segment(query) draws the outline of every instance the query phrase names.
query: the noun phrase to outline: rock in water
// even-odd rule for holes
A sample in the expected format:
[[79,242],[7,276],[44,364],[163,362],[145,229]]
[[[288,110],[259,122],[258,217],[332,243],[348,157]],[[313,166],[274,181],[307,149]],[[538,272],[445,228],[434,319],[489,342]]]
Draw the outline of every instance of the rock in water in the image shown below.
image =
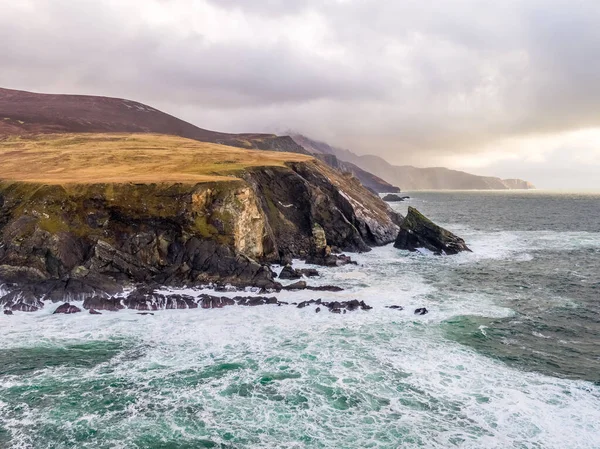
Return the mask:
[[79,307],[72,305],[68,303],[64,303],[58,307],[55,311],[54,314],[71,314],[81,312],[81,310]]
[[279,276],[280,279],[289,280],[294,280],[302,278],[302,274],[290,266],[291,265],[286,265],[281,272]]
[[428,310],[425,308],[416,308],[414,312],[415,315],[424,315],[428,313]]
[[462,251],[471,251],[467,246],[464,240],[434,223],[413,207],[409,207],[407,216],[401,224],[399,233],[394,244],[394,247],[411,251],[415,251],[419,248],[424,248],[429,250],[436,254],[442,254],[451,255],[456,254]]
[[396,194],[386,194],[382,199],[387,202],[401,202],[410,197],[407,196],[400,196]]

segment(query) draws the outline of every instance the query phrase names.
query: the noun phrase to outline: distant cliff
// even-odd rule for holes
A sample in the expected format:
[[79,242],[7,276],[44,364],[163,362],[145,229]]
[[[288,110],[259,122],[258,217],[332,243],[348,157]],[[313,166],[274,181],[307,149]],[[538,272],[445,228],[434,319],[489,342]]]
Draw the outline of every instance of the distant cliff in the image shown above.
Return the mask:
[[503,180],[499,178],[474,175],[464,172],[441,167],[425,168],[420,168],[412,166],[400,166],[392,165],[381,157],[370,155],[358,155],[348,150],[337,148],[323,142],[316,141],[297,134],[292,134],[292,138],[298,143],[306,148],[309,152],[333,155],[338,159],[366,171],[372,176],[392,185],[398,186],[404,190],[480,190],[495,189],[499,190],[512,189],[530,189],[535,188],[531,183],[517,179]]
[[351,162],[342,159],[337,156],[335,150],[326,143],[313,140],[298,134],[292,134],[291,137],[296,143],[305,149],[312,155],[324,161],[329,165],[342,171],[351,173],[359,179],[364,186],[374,191],[379,193],[400,192],[400,188],[387,182],[386,181]]

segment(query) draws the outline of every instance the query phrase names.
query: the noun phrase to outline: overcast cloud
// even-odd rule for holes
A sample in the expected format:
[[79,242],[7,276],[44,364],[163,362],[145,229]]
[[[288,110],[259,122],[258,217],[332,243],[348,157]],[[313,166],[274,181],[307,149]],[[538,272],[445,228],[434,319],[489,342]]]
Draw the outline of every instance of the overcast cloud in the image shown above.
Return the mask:
[[596,0],[431,0],[427,2],[406,0],[39,0],[0,1],[0,87],[57,93],[84,93],[123,97],[142,101],[205,128],[234,132],[252,131],[281,132],[292,129],[359,153],[377,154],[394,163],[423,166],[444,165],[483,174],[525,178],[545,188],[600,188],[600,3]]

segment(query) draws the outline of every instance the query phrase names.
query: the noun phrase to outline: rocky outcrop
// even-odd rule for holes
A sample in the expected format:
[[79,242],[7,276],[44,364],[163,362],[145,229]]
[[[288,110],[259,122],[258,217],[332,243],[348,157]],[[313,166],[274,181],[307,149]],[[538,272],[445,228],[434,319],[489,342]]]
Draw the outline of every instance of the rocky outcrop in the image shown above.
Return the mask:
[[81,310],[79,307],[72,305],[68,303],[64,303],[58,307],[54,312],[54,314],[72,314],[81,312]]
[[399,233],[394,244],[396,248],[414,251],[420,248],[424,248],[431,251],[436,254],[442,254],[451,255],[463,251],[471,251],[464,242],[464,240],[434,223],[413,207],[409,207],[407,216],[401,224]]
[[293,280],[300,279],[303,275],[295,269],[290,265],[286,265],[282,270],[279,275],[279,279],[286,280]]
[[386,194],[382,199],[387,202],[401,202],[405,200],[410,198],[407,196],[402,196],[395,194]]

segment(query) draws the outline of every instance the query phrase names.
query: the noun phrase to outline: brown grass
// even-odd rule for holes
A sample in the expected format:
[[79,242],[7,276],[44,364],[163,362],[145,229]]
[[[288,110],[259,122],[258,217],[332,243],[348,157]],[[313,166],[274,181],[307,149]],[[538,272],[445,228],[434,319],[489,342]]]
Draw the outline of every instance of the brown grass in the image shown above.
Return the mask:
[[0,141],[0,180],[22,181],[48,184],[141,183],[162,183],[169,182],[192,183],[233,180],[246,168],[261,166],[280,166],[289,161],[306,161],[312,158],[300,154],[241,149],[217,144],[200,142],[179,137],[153,134],[51,134],[25,137],[9,137]]

